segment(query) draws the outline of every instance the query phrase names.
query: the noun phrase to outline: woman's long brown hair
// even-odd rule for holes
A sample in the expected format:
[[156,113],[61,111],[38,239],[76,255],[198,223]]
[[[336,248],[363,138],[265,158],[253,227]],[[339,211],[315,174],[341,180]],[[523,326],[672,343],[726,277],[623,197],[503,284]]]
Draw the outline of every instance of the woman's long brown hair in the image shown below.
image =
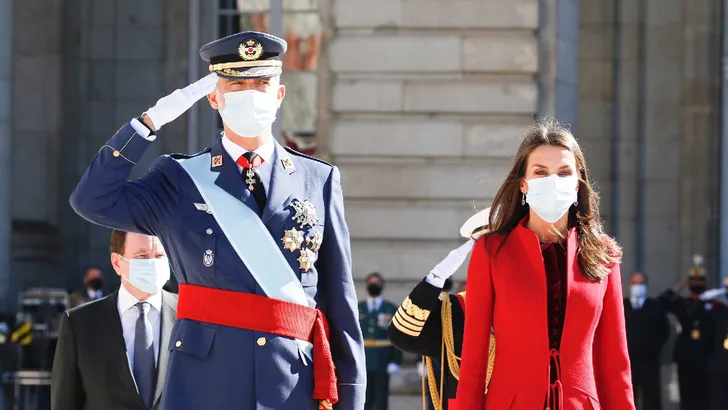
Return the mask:
[[591,185],[584,156],[576,140],[569,129],[554,119],[543,119],[527,129],[525,136],[517,152],[512,169],[496,195],[491,208],[489,223],[492,234],[503,234],[507,237],[512,231],[529,213],[529,204],[522,205],[521,183],[525,177],[528,158],[532,151],[540,146],[547,145],[564,147],[574,154],[579,179],[578,204],[569,209],[568,229],[577,228],[578,247],[576,251],[581,270],[588,279],[599,283],[609,274],[613,265],[619,263],[622,255],[622,250],[613,238],[604,233],[599,214],[599,197]]

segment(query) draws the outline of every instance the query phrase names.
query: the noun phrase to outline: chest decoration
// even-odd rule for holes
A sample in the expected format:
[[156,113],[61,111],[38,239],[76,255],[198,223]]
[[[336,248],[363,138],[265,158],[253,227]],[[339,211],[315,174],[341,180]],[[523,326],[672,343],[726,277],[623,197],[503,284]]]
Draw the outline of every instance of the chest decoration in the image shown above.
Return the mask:
[[691,338],[694,340],[698,340],[701,338],[701,334],[698,328],[700,322],[696,321],[694,323],[693,329],[691,332]]
[[284,231],[284,237],[281,239],[284,245],[284,249],[288,250],[292,252],[300,249],[304,241],[304,232],[297,230],[295,227],[288,230]]
[[389,314],[379,313],[377,323],[379,327],[383,329],[387,329],[391,320],[392,316],[393,315]]
[[319,222],[316,208],[310,200],[307,199],[303,201],[298,200],[294,200],[291,206],[294,208],[295,214],[293,219],[304,228],[308,225],[312,227]]
[[314,226],[319,223],[319,219],[315,205],[308,198],[302,201],[298,199],[294,199],[290,206],[293,208],[294,214],[291,219],[299,226],[284,231],[284,235],[281,239],[284,249],[293,252],[299,252],[299,256],[297,259],[300,271],[307,272],[313,267],[323,241],[323,235],[321,231],[314,229]]

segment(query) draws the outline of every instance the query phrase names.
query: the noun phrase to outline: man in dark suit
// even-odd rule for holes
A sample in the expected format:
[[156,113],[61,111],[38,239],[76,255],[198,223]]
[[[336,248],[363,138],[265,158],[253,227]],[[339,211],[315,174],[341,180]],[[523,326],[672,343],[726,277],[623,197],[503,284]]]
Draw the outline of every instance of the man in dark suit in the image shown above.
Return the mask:
[[105,297],[67,311],[62,317],[52,373],[51,410],[146,410],[158,408],[165,380],[169,351],[168,346],[175,320],[177,297],[161,289],[169,277],[169,264],[164,250],[157,237],[114,230],[111,235],[111,263],[121,279],[120,290]]
[[636,403],[641,396],[641,410],[661,410],[660,356],[661,350],[669,335],[670,330],[666,309],[656,300],[647,296],[647,276],[640,272],[636,272],[631,275],[630,290],[630,297],[624,299],[628,347],[632,369],[632,376]]

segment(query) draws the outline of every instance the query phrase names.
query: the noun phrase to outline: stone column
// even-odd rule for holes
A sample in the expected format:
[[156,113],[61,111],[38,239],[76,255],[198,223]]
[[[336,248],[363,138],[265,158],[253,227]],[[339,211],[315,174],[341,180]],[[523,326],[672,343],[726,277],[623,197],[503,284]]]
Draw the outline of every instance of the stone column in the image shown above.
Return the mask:
[[11,181],[10,175],[12,171],[11,162],[11,143],[12,63],[12,33],[13,29],[12,18],[12,0],[0,0],[0,176],[0,227],[0,296],[0,300],[4,300],[0,309],[5,308],[16,299],[10,294],[11,288],[11,254],[10,250],[11,242],[11,191],[10,187]]

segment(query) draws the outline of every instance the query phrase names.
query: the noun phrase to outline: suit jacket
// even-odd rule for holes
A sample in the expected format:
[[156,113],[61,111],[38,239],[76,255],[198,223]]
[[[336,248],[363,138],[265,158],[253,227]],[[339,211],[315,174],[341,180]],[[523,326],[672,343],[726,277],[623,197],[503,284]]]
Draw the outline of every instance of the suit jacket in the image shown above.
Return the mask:
[[[438,375],[436,388],[442,406],[434,406],[443,410],[462,410],[456,399],[460,365],[460,361],[444,352],[443,347],[445,337],[451,338],[453,346],[453,353],[457,358],[461,358],[465,316],[465,305],[466,293],[462,292],[455,295],[448,294],[449,309],[443,309],[447,305],[440,289],[423,280],[416,286],[398,309],[388,329],[388,337],[396,347],[404,351],[431,358],[433,362],[433,371],[439,373],[442,367],[446,373],[440,390],[439,378],[443,375]],[[490,380],[494,362],[495,337],[490,337],[490,351],[486,387]],[[427,369],[429,378],[436,379]],[[432,386],[427,386],[432,396]],[[432,397],[433,402],[437,401],[437,397]]]
[[[615,265],[609,275],[600,282],[589,281],[583,274],[576,259],[577,233],[573,228],[567,238],[567,287],[565,320],[558,358],[550,349],[547,319],[547,286],[545,269],[537,236],[524,226],[525,219],[508,236],[498,233],[481,237],[474,246],[469,267],[467,282],[469,297],[464,335],[462,363],[457,399],[460,408],[471,410],[526,410],[543,409],[549,391],[550,367],[560,361],[560,376],[563,404],[557,407],[573,410],[613,409],[634,410],[631,375],[625,331],[620,265]],[[497,345],[494,368],[487,396],[485,391],[491,326],[493,326]],[[556,391],[550,393],[552,398],[558,400],[560,394]]]
[[[363,409],[366,385],[365,357],[361,330],[358,323],[357,300],[352,274],[349,233],[345,220],[339,170],[329,164],[283,148],[276,141],[271,160],[258,169],[265,185],[267,201],[262,213],[234,161],[223,147],[219,135],[211,148],[197,155],[210,156],[210,171],[217,174],[215,184],[256,212],[302,285],[310,307],[319,308],[325,315],[330,326],[330,344],[338,382],[339,408],[349,410]],[[153,142],[137,135],[128,122],[101,148],[71,196],[71,204],[77,213],[91,222],[121,230],[158,236],[163,244],[178,283],[260,295],[266,294],[242,261],[212,214],[206,212],[205,203],[195,184],[177,160],[189,157],[182,155],[165,155],[157,159],[148,172],[136,180],[128,181],[133,166]],[[281,335],[179,319],[175,332],[168,379],[161,408],[165,410],[194,409],[240,409],[315,410],[319,405],[313,398],[313,366],[301,351],[296,340]],[[309,216],[309,224],[301,224],[300,216]],[[299,246],[286,246],[285,236]]]
[[655,299],[651,298],[646,298],[640,309],[634,309],[630,298],[625,298],[624,303],[628,348],[630,354],[630,358],[633,363],[638,361],[659,365],[659,358],[663,344],[666,342],[670,334],[670,326],[664,306]]
[[[63,314],[60,325],[59,337],[52,370],[51,410],[143,410],[143,405],[137,391],[127,356],[117,304],[118,291],[105,297],[70,310]],[[167,372],[167,368],[170,352],[168,347],[175,320],[177,305],[177,296],[162,290],[162,304],[157,375],[154,396],[154,410],[159,407]]]
[[375,312],[369,312],[367,301],[365,300],[359,303],[359,320],[364,339],[367,372],[386,372],[388,364],[393,363],[401,366],[402,358],[402,352],[391,344],[387,338],[387,328],[396,310],[396,306],[387,300],[383,300],[378,308]]

